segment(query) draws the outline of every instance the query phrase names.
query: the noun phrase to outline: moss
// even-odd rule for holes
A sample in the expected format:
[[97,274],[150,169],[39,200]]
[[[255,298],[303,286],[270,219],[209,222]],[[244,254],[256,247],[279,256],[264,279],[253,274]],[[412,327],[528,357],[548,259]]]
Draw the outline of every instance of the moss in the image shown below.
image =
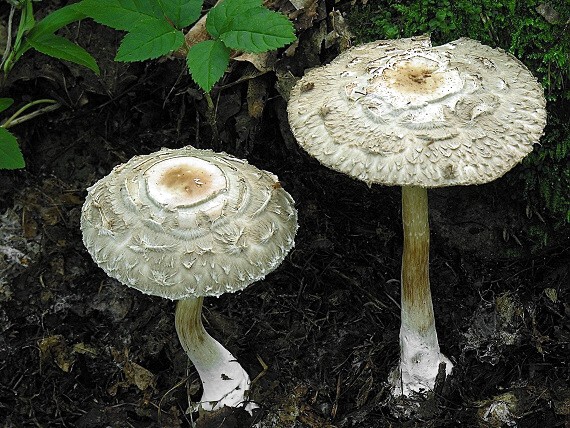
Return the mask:
[[557,218],[553,228],[557,229],[570,222],[570,124],[559,116],[565,114],[553,112],[549,118],[550,122],[545,131],[541,146],[537,148],[524,160],[521,174],[521,178],[524,182],[524,191],[529,204],[534,211],[545,212]]

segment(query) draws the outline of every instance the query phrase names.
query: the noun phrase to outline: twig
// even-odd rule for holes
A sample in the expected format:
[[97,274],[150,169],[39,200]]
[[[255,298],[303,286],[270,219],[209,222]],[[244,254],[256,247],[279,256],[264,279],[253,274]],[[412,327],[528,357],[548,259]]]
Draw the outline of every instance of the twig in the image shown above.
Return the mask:
[[[7,129],[13,126],[34,118],[45,113],[53,111],[57,109],[62,106],[57,101],[49,99],[41,99],[29,103],[22,107],[9,118],[0,126]],[[46,104],[46,103],[51,105],[37,110],[29,114],[19,117],[22,113],[31,107],[40,104]]]
[[9,17],[7,25],[7,36],[6,47],[2,57],[2,60],[0,64],[0,68],[3,68],[8,56],[11,49],[12,35],[11,37],[12,29],[12,24],[13,18],[15,11],[15,6],[12,6],[9,15]]
[[258,360],[258,361],[262,367],[262,370],[251,382],[252,385],[256,383],[262,377],[266,374],[269,368],[269,367],[259,355],[256,355]]

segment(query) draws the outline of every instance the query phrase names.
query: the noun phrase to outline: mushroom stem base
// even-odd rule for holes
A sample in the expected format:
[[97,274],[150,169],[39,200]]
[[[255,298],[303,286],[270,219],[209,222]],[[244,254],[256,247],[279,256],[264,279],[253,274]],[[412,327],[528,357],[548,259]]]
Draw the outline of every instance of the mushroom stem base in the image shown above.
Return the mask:
[[400,332],[400,364],[389,374],[389,382],[392,388],[392,394],[397,397],[400,396],[410,396],[416,393],[425,393],[434,389],[440,368],[440,364],[445,364],[444,370],[446,376],[450,375],[453,367],[453,365],[447,357],[441,353],[437,340],[437,335],[434,328],[433,333],[423,336],[415,332],[402,328]]
[[205,331],[201,319],[203,297],[179,300],[176,307],[175,320],[176,331],[182,346],[198,372],[203,386],[203,394],[195,410],[202,409],[208,411],[216,410],[226,406],[235,408],[245,404],[245,409],[250,412],[256,405],[252,403],[247,403],[246,393],[249,389],[250,379],[248,375],[231,353]]

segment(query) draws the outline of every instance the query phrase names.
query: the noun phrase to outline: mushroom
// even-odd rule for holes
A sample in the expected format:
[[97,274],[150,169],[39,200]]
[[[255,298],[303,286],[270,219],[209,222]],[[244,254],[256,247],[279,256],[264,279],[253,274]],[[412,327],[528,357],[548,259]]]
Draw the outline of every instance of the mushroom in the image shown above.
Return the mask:
[[[248,375],[231,353],[205,331],[201,318],[203,298],[236,292],[261,279],[279,265],[293,246],[297,225],[297,215],[292,198],[280,185],[275,175],[258,169],[244,161],[223,153],[186,147],[174,150],[164,149],[152,154],[137,156],[113,169],[111,173],[90,187],[82,209],[81,224],[84,244],[95,261],[109,276],[144,293],[176,300],[175,325],[180,342],[199,374],[203,387],[203,396],[196,407],[209,411],[227,406],[236,407],[246,402],[250,381]],[[254,405],[250,402],[245,408],[251,412]]]
[[487,183],[502,176],[525,157],[541,137],[546,119],[543,89],[525,66],[510,54],[464,38],[436,47],[432,46],[429,35],[405,39],[378,41],[351,48],[327,65],[309,71],[292,89],[288,106],[289,121],[293,134],[304,149],[326,166],[370,184],[398,185],[402,187],[402,216],[404,235],[401,281],[400,363],[390,376],[393,394],[408,396],[416,392],[432,390],[441,364],[445,364],[445,374],[451,373],[452,363],[440,352],[435,325],[429,280],[429,233],[427,188]]

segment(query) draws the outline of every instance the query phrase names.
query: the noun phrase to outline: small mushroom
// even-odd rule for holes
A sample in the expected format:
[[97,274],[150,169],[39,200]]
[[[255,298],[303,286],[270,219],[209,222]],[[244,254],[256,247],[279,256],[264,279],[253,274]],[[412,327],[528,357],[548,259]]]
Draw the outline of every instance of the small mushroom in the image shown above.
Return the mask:
[[[197,407],[210,411],[226,406],[235,407],[246,402],[250,381],[248,375],[231,353],[205,331],[201,319],[203,297],[236,292],[261,279],[279,265],[293,246],[297,225],[297,215],[292,198],[278,183],[276,176],[226,154],[186,147],[178,150],[163,149],[153,154],[137,156],[113,169],[111,173],[90,187],[82,210],[81,223],[84,244],[96,263],[110,276],[144,293],[176,300],[175,325],[181,344],[198,372],[203,385],[203,395]],[[250,402],[246,410],[255,406]]]
[[402,186],[402,214],[404,234],[401,287],[400,364],[391,377],[394,395],[405,395],[433,389],[440,364],[444,362],[447,375],[451,372],[452,364],[440,351],[435,325],[429,280],[429,233],[427,188],[485,183],[500,177],[523,159],[540,139],[546,122],[545,103],[542,87],[523,64],[510,54],[464,38],[433,48],[428,35],[406,39],[377,41],[352,48],[344,52],[328,65],[308,71],[292,90],[288,106],[289,121],[293,133],[302,147],[324,165],[365,182]]

